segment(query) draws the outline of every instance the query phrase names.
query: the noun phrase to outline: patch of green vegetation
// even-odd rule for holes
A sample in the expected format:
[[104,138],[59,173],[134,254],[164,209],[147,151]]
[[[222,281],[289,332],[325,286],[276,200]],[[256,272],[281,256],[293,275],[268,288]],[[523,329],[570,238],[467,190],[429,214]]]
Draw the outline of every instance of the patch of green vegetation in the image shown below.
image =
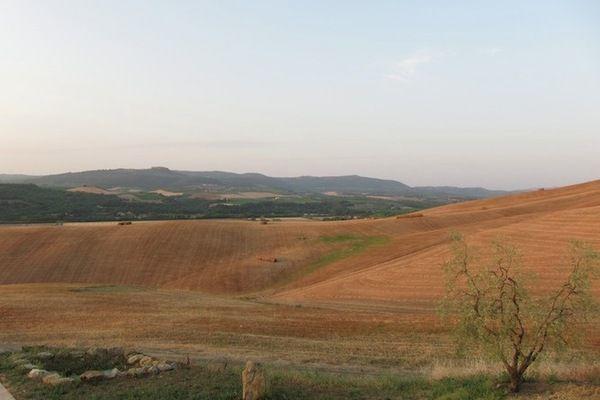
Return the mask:
[[[270,383],[266,400],[320,400],[351,399],[360,400],[390,399],[467,400],[474,399],[499,400],[505,397],[501,389],[495,389],[492,378],[481,376],[458,379],[447,379],[432,381],[419,376],[403,375],[365,375],[330,373],[313,370],[300,371],[267,365],[267,374]],[[216,369],[205,363],[195,366],[144,378],[123,378],[91,384],[78,382],[73,384],[56,387],[50,387],[28,379],[22,374],[15,371],[8,361],[8,355],[0,355],[0,371],[8,381],[10,389],[17,398],[27,400],[73,400],[77,399],[100,400],[193,400],[205,399],[218,400],[231,400],[241,398],[241,365],[232,365],[225,369]]]
[[482,375],[463,378],[446,378],[432,383],[432,390],[429,398],[437,400],[499,400],[506,397],[505,393],[496,389],[494,381],[489,377]]
[[[58,372],[65,376],[78,375],[89,370],[106,370],[115,368],[124,369],[126,365],[126,361],[123,355],[118,356],[112,355],[105,352],[101,352],[91,355],[82,350],[75,352],[71,349],[52,349],[42,346],[25,347],[22,353],[28,359],[45,370]],[[37,354],[50,350],[53,355],[51,358],[41,358]]]
[[326,243],[341,243],[351,241],[355,241],[360,239],[360,236],[352,234],[338,234],[340,235],[327,236],[323,236],[319,237],[319,241]]
[[336,249],[324,255],[313,263],[309,265],[308,270],[309,273],[324,266],[328,265],[334,262],[356,255],[373,246],[381,246],[386,244],[389,242],[389,238],[385,236],[363,236],[348,234],[339,234],[341,235],[329,236],[323,236],[319,238],[319,241],[329,244],[344,244],[345,246]]
[[317,239],[318,242],[324,243],[334,247],[332,250],[324,254],[319,258],[311,263],[289,275],[279,282],[279,286],[287,284],[302,276],[312,273],[321,268],[340,260],[357,255],[364,251],[368,248],[374,246],[382,246],[389,242],[389,237],[383,236],[365,236],[350,234],[342,234],[330,236],[322,236]]

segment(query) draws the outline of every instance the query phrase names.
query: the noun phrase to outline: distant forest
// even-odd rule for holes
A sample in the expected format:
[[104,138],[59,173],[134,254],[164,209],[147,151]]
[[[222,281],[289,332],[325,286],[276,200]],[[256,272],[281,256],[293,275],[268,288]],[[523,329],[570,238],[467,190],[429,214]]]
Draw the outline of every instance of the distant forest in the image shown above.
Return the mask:
[[200,199],[183,196],[172,197],[160,196],[158,201],[133,201],[114,195],[105,195],[67,191],[63,189],[42,187],[32,184],[0,184],[0,223],[47,223],[89,221],[134,220],[196,219],[213,218],[245,218],[308,217],[336,219],[377,216],[387,216],[404,213],[443,204],[437,200],[408,200],[398,201],[360,197],[311,196],[291,200],[284,198],[233,202]]

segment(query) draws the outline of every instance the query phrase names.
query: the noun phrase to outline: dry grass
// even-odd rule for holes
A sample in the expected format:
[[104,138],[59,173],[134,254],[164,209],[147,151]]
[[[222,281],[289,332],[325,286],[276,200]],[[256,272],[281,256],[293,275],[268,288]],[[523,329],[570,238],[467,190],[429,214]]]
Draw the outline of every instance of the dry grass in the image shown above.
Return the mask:
[[[83,346],[94,345],[138,347],[156,353],[203,358],[227,357],[238,361],[251,357],[276,363],[362,374],[417,371],[434,378],[496,372],[495,366],[483,361],[457,362],[446,327],[438,320],[435,310],[443,289],[440,265],[448,255],[448,233],[454,229],[465,233],[469,241],[481,245],[502,234],[521,246],[525,262],[540,278],[538,293],[554,286],[566,275],[559,261],[570,238],[584,239],[600,247],[600,180],[584,185],[453,205],[425,211],[422,217],[324,223],[292,220],[266,225],[248,221],[175,221],[136,223],[125,228],[112,224],[69,224],[61,226],[0,227],[0,289],[0,342]],[[586,359],[571,361],[553,360],[532,373],[546,380],[597,382],[600,350],[600,330],[596,324],[587,327]],[[346,257],[332,257],[317,268],[309,268],[330,255],[345,251],[349,243],[321,240],[325,237],[386,238],[380,245],[367,247]],[[569,387],[560,393],[595,394],[596,386]],[[263,256],[278,258],[276,263],[260,262]],[[599,286],[594,287],[595,296],[600,297]]]
[[[379,306],[313,307],[273,304],[190,292],[111,286],[54,284],[50,285],[0,285],[0,343],[43,344],[77,347],[97,345],[135,347],[160,354],[167,353],[172,356],[208,359],[223,357],[241,361],[251,357],[274,363],[287,363],[313,368],[349,372],[356,371],[376,373],[383,370],[401,373],[414,372],[437,379],[444,377],[461,377],[499,371],[493,364],[479,360],[464,362],[457,360],[449,334],[434,317],[427,314],[419,316],[403,309]],[[590,360],[599,351],[592,349],[587,358],[564,364],[554,361],[539,372],[540,376],[575,381],[592,379],[598,368]]]
[[393,310],[320,308],[270,304],[190,292],[110,286],[66,285],[55,284],[51,285],[0,285],[0,342],[8,343],[53,344],[65,346],[116,345],[173,352],[182,355],[189,354],[199,357],[225,356],[235,359],[243,359],[251,355],[272,361],[285,360],[303,365],[326,364],[336,367],[354,366],[406,368],[421,365],[448,347],[447,339],[430,330],[432,322],[428,319],[413,320]]
[[[600,383],[600,364],[597,360],[597,357],[592,356],[585,359],[579,359],[575,361],[546,360],[538,364],[534,364],[528,373],[528,377],[546,381],[583,383],[596,382]],[[494,375],[503,370],[502,364],[496,362],[492,362],[483,358],[474,358],[476,359],[458,360],[450,359],[440,360],[436,360],[430,365],[423,369],[422,373],[436,380],[451,377],[459,378],[477,375]]]
[[502,371],[502,367],[500,364],[491,362],[481,358],[464,360],[459,361],[450,359],[442,360],[435,360],[423,370],[423,374],[428,376],[432,379],[437,380],[450,377],[454,377],[458,378],[476,375],[494,375],[498,374],[498,371]]
[[[328,223],[291,220],[265,225],[247,221],[173,221],[138,223],[124,230],[114,224],[70,224],[59,226],[0,227],[0,283],[97,283],[197,290],[213,293],[230,294],[264,291],[276,301],[310,303],[336,302],[347,303],[400,302],[411,309],[431,308],[443,291],[439,264],[448,256],[448,232],[456,230],[463,231],[471,242],[483,244],[499,235],[505,236],[522,248],[525,262],[540,274],[544,288],[557,284],[565,273],[557,263],[570,239],[581,239],[600,245],[600,180],[587,184],[452,205],[424,211],[421,218],[411,218],[332,222]],[[378,246],[314,270],[309,275],[296,273],[340,246],[320,241],[320,236],[352,235],[367,237],[387,237],[386,246]],[[267,255],[282,261],[274,264],[261,263],[258,258]],[[294,278],[286,288],[280,283],[289,281]]]

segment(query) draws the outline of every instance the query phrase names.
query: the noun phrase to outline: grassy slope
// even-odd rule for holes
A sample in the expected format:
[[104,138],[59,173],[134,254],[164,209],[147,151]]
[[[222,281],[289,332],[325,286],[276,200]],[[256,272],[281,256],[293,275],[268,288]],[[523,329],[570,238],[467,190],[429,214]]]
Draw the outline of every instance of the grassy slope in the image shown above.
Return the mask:
[[276,284],[273,288],[277,289],[284,287],[303,277],[309,276],[318,270],[332,264],[357,255],[374,246],[383,246],[389,242],[389,238],[385,236],[367,236],[352,234],[339,234],[341,235],[321,236],[315,241],[326,246],[329,250],[323,253],[315,260],[297,269]]
[[[144,399],[178,400],[207,399],[215,400],[236,399],[241,398],[241,365],[235,365],[224,368],[215,368],[209,364],[205,363],[189,368],[140,379],[121,378],[114,381],[91,384],[78,383],[66,386],[53,388],[27,379],[13,369],[5,356],[0,356],[0,371],[5,377],[5,381],[18,399],[29,400],[80,399],[84,398],[89,400]],[[492,379],[483,376],[460,379],[444,379],[436,381],[428,381],[422,378],[385,375],[374,377],[348,376],[312,371],[297,371],[268,367],[267,372],[270,379],[270,383],[267,399],[419,399],[473,399],[488,400],[505,398],[501,390],[495,388]]]

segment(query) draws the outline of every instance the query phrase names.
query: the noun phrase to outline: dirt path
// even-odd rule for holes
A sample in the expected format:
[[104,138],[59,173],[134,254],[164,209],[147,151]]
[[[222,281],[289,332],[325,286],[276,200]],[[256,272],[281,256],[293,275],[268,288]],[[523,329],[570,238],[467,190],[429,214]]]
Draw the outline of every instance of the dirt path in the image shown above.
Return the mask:
[[0,400],[15,400],[13,396],[6,390],[2,384],[0,384]]

